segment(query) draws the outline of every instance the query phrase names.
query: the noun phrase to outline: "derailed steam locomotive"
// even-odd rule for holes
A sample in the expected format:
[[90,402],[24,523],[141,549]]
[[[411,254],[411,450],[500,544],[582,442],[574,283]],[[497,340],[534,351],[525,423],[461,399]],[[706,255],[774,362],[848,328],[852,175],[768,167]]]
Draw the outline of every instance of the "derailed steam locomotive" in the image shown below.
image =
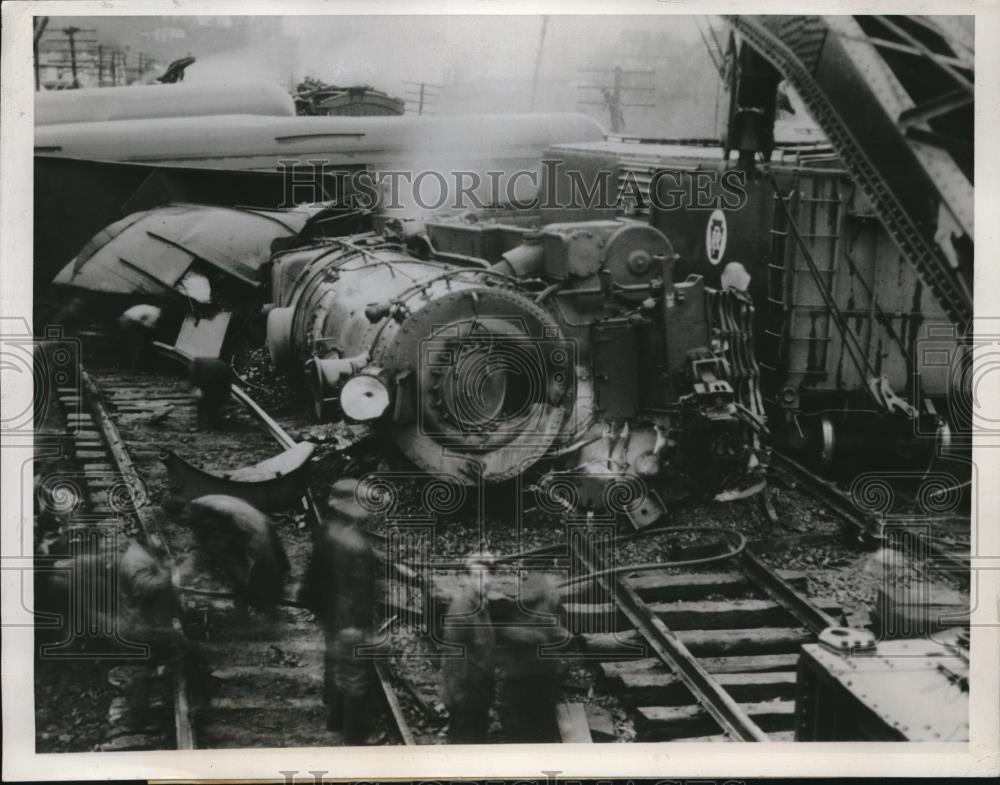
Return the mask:
[[676,495],[697,489],[725,500],[748,495],[763,487],[762,444],[764,417],[751,341],[752,303],[742,291],[707,289],[700,275],[673,281],[674,252],[666,236],[649,225],[622,219],[546,225],[540,228],[456,219],[423,223],[390,222],[388,231],[330,239],[277,253],[272,260],[267,342],[274,364],[294,375],[303,374],[312,391],[317,416],[367,422],[393,440],[414,465],[469,485],[517,478],[530,469],[544,469],[543,482],[560,483],[568,507],[606,511],[617,504],[640,527],[662,514],[662,494]]

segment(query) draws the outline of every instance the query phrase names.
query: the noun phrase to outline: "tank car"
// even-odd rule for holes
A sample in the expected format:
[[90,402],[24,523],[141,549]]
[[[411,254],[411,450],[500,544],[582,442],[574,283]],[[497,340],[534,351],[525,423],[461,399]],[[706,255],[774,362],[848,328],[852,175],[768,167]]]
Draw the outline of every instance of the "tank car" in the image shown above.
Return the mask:
[[751,339],[752,303],[742,291],[709,289],[700,275],[673,282],[675,254],[665,234],[642,222],[617,220],[549,224],[535,230],[512,224],[453,219],[421,223],[392,222],[387,233],[355,235],[278,253],[271,262],[272,301],[267,314],[267,342],[275,365],[307,379],[319,417],[367,422],[391,438],[416,466],[466,484],[503,481],[538,468],[542,483],[562,485],[567,506],[608,510],[624,482],[630,502],[620,509],[641,527],[662,514],[664,497],[697,490],[727,501],[762,488],[761,436],[765,428]]

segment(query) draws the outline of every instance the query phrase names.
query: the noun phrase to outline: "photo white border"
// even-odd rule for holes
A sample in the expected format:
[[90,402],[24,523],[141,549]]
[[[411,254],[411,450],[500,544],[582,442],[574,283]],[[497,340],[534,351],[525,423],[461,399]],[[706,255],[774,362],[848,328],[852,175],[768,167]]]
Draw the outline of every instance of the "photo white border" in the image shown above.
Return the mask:
[[[4,779],[270,779],[282,781],[281,770],[296,770],[304,782],[312,779],[311,771],[327,771],[326,779],[544,778],[549,771],[562,778],[607,777],[900,776],[996,776],[1000,771],[1000,689],[1000,634],[997,627],[1000,567],[997,483],[986,481],[979,490],[981,552],[999,556],[977,559],[979,603],[972,616],[973,626],[971,653],[971,743],[951,744],[712,744],[495,745],[470,747],[305,748],[198,751],[35,754],[32,628],[7,626],[24,619],[19,607],[19,569],[31,555],[31,518],[21,516],[21,497],[31,494],[30,480],[18,471],[30,444],[4,443],[0,458],[3,605],[2,684]],[[983,176],[1000,172],[1000,146],[997,141],[1000,113],[1000,10],[996,5],[961,0],[950,2],[863,2],[828,0],[741,3],[686,0],[626,0],[622,2],[457,2],[402,2],[398,0],[270,3],[259,0],[132,0],[73,1],[4,3],[2,10],[2,74],[0,84],[0,317],[31,317],[33,81],[31,15],[100,15],[495,14],[662,14],[793,13],[806,7],[811,14],[873,13],[976,14],[977,66],[976,170],[979,187],[975,206],[977,222],[976,319],[985,321],[999,317],[1000,266],[992,261],[1000,246],[1000,200],[996,181]],[[4,402],[22,399],[32,380],[7,373],[0,377]],[[996,451],[976,448],[973,455],[982,478],[1000,477]],[[977,393],[1000,407],[1000,377],[995,373],[982,377]],[[25,603],[31,607],[31,581],[25,581]]]

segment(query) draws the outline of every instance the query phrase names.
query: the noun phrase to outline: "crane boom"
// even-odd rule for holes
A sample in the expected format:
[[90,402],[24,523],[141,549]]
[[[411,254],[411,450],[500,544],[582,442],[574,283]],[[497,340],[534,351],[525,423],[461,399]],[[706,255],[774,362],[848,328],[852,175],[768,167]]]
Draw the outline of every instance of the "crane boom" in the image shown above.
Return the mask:
[[861,188],[905,257],[911,262],[950,318],[964,330],[973,316],[974,195],[973,178],[974,72],[971,39],[926,17],[884,16],[774,16],[731,16],[726,19],[739,37],[741,48],[738,64],[746,75],[734,77],[730,131],[727,147],[740,149],[742,155],[761,151],[767,160],[773,140],[758,118],[774,118],[772,90],[782,78],[795,88],[848,171]]

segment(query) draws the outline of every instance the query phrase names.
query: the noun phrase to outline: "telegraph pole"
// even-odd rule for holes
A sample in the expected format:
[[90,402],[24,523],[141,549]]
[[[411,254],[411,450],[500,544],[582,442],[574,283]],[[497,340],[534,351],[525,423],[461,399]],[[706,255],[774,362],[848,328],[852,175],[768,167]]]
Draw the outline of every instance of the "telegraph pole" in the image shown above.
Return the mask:
[[532,82],[532,91],[531,96],[530,111],[534,111],[536,105],[536,101],[538,80],[543,52],[543,48],[547,26],[549,21],[549,16],[545,15],[542,18],[542,24],[540,38],[536,58]]
[[404,94],[413,98],[407,99],[407,103],[417,103],[416,111],[417,115],[430,114],[432,113],[426,110],[434,104],[435,99],[439,98],[439,91],[444,88],[442,86],[423,82],[413,82],[405,81],[402,83],[412,89],[406,89]]
[[616,66],[612,69],[578,69],[585,72],[610,73],[612,77],[610,85],[604,84],[593,84],[580,85],[578,89],[589,89],[600,90],[604,101],[580,101],[579,104],[604,106],[610,113],[610,129],[612,133],[621,133],[625,128],[623,109],[627,107],[640,107],[653,108],[657,105],[650,103],[627,102],[623,100],[623,93],[630,91],[640,91],[651,92],[655,89],[650,86],[630,86],[625,84],[624,76],[641,75],[652,77],[655,71],[650,70],[623,70],[620,66]]
[[69,42],[71,65],[71,70],[73,81],[73,88],[79,88],[79,83],[78,79],[75,40],[75,35],[82,30],[76,27],[68,27],[61,29],[63,33],[68,36]]
[[34,61],[35,87],[36,91],[40,91],[40,72],[39,49],[39,42],[49,22],[49,17],[45,16],[33,18],[33,45]]

